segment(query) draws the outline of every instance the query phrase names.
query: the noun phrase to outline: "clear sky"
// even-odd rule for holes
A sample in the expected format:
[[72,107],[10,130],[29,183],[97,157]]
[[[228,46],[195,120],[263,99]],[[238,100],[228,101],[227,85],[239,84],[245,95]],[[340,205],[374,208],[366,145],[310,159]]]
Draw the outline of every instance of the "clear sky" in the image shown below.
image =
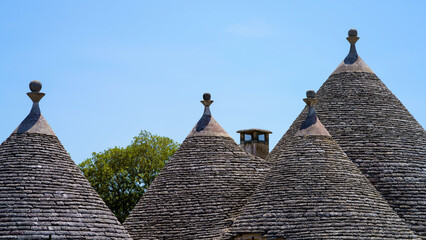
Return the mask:
[[235,140],[239,142],[237,130],[249,128],[261,128],[271,130],[271,150],[302,109],[306,90],[319,88],[348,53],[347,30],[357,28],[360,39],[357,44],[358,54],[401,101],[423,127],[426,123],[425,99],[426,85],[426,1],[219,1],[78,1],[12,1],[0,0],[0,112],[0,138],[3,142],[27,115],[31,107],[31,101],[27,96],[29,82],[36,79],[42,82],[45,97],[40,103],[43,114],[75,162],[79,163],[96,152],[115,146],[126,146],[142,129],[182,142],[202,115],[203,107],[200,101],[204,92],[210,92],[214,101],[211,110],[214,117]]

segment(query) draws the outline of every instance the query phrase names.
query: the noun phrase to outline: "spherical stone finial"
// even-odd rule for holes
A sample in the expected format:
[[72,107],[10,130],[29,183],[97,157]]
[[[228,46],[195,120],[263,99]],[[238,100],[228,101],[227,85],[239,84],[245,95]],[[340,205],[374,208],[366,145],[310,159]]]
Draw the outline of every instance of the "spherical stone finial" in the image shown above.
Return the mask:
[[33,92],[40,92],[40,91],[42,87],[42,85],[40,81],[34,80],[30,82],[29,87],[32,93]]
[[348,36],[351,37],[356,37],[357,35],[357,30],[355,29],[350,29],[348,32]]
[[316,94],[314,90],[308,90],[306,93],[307,98],[315,98],[316,96]]
[[209,93],[204,93],[203,95],[203,99],[206,100],[211,100],[211,94]]

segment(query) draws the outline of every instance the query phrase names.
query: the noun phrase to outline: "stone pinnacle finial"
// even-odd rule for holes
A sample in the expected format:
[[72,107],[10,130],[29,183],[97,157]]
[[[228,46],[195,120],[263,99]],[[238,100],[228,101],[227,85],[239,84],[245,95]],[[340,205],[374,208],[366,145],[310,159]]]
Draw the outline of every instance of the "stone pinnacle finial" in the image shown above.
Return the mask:
[[40,91],[42,87],[42,85],[40,81],[34,80],[30,82],[29,87],[31,91],[32,92],[27,93],[27,94],[31,99],[34,103],[38,103],[45,95],[45,93],[41,93]]
[[349,42],[351,44],[349,53],[344,60],[344,63],[347,64],[352,64],[356,62],[358,58],[358,55],[356,49],[355,44],[359,39],[360,38],[356,35],[358,34],[356,29],[350,29],[348,32],[348,37],[346,38]]
[[201,101],[202,104],[207,107],[211,105],[213,102],[213,100],[211,100],[211,94],[209,93],[204,93],[203,95],[203,99],[205,99]]
[[42,87],[42,85],[40,81],[34,80],[30,82],[29,87],[32,93],[33,92],[40,92],[40,91]]
[[47,122],[42,115],[39,106],[39,102],[46,94],[40,92],[42,86],[41,82],[35,80],[30,82],[29,87],[31,91],[27,93],[33,102],[32,107],[30,112],[14,132],[19,134],[22,133],[36,133],[50,135],[55,135],[55,134]]
[[317,105],[318,101],[317,97],[316,99],[316,94],[314,90],[308,90],[306,93],[307,98],[304,98],[303,100],[309,107],[313,107],[313,106]]
[[357,35],[358,34],[356,29],[350,29],[348,32],[348,36],[351,37],[356,37]]
[[357,35],[358,33],[356,29],[351,29],[348,31],[348,35],[347,39],[351,44],[355,44],[359,39],[359,37]]
[[204,101],[203,99],[201,102],[205,107],[204,110],[204,112],[201,118],[198,122],[196,126],[196,132],[199,132],[205,129],[209,123],[211,119],[211,113],[209,107],[213,102],[213,100],[211,100],[211,96],[210,93],[204,93],[203,96]]
[[316,94],[314,90],[308,90],[306,93],[307,98],[304,98],[303,100],[307,105],[309,107],[307,116],[305,120],[302,124],[300,130],[306,129],[317,122],[315,107],[317,105],[318,101],[317,97],[316,99]]
[[319,120],[316,115],[316,109],[315,109],[318,102],[318,99],[316,98],[316,94],[314,90],[308,90],[306,93],[307,98],[303,99],[306,104],[307,104],[308,108],[307,116],[306,117],[298,131],[296,132],[295,136],[307,136],[320,135],[324,136],[331,137],[331,136]]

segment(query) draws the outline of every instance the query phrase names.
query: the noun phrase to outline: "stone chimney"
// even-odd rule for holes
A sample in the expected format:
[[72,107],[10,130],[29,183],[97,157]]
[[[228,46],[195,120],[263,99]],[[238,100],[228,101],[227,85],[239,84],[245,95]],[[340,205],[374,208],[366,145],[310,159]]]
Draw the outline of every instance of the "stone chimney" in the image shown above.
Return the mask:
[[240,146],[247,152],[264,159],[268,156],[269,152],[269,136],[272,132],[267,130],[259,129],[247,129],[243,130],[240,130],[236,132],[241,134],[240,135]]

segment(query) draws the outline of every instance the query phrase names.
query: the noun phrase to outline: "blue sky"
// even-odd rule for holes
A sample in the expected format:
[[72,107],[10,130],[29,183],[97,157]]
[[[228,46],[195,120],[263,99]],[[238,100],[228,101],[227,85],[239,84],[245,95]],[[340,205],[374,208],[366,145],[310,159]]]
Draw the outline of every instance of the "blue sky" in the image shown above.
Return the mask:
[[26,116],[31,108],[31,101],[26,95],[29,81],[36,79],[43,83],[42,91],[47,94],[41,102],[41,111],[75,162],[79,163],[96,152],[115,146],[126,146],[142,129],[182,142],[201,116],[204,108],[200,102],[203,92],[211,92],[214,102],[211,108],[213,116],[235,140],[239,141],[237,130],[249,128],[264,128],[273,132],[270,138],[272,148],[285,132],[304,106],[302,99],[308,89],[318,89],[348,53],[347,30],[357,28],[360,39],[357,44],[358,53],[362,58],[423,126],[426,122],[426,113],[423,106],[426,87],[425,41],[426,37],[426,1],[104,1],[0,1],[0,79],[1,83],[0,106],[0,140],[5,140]]

